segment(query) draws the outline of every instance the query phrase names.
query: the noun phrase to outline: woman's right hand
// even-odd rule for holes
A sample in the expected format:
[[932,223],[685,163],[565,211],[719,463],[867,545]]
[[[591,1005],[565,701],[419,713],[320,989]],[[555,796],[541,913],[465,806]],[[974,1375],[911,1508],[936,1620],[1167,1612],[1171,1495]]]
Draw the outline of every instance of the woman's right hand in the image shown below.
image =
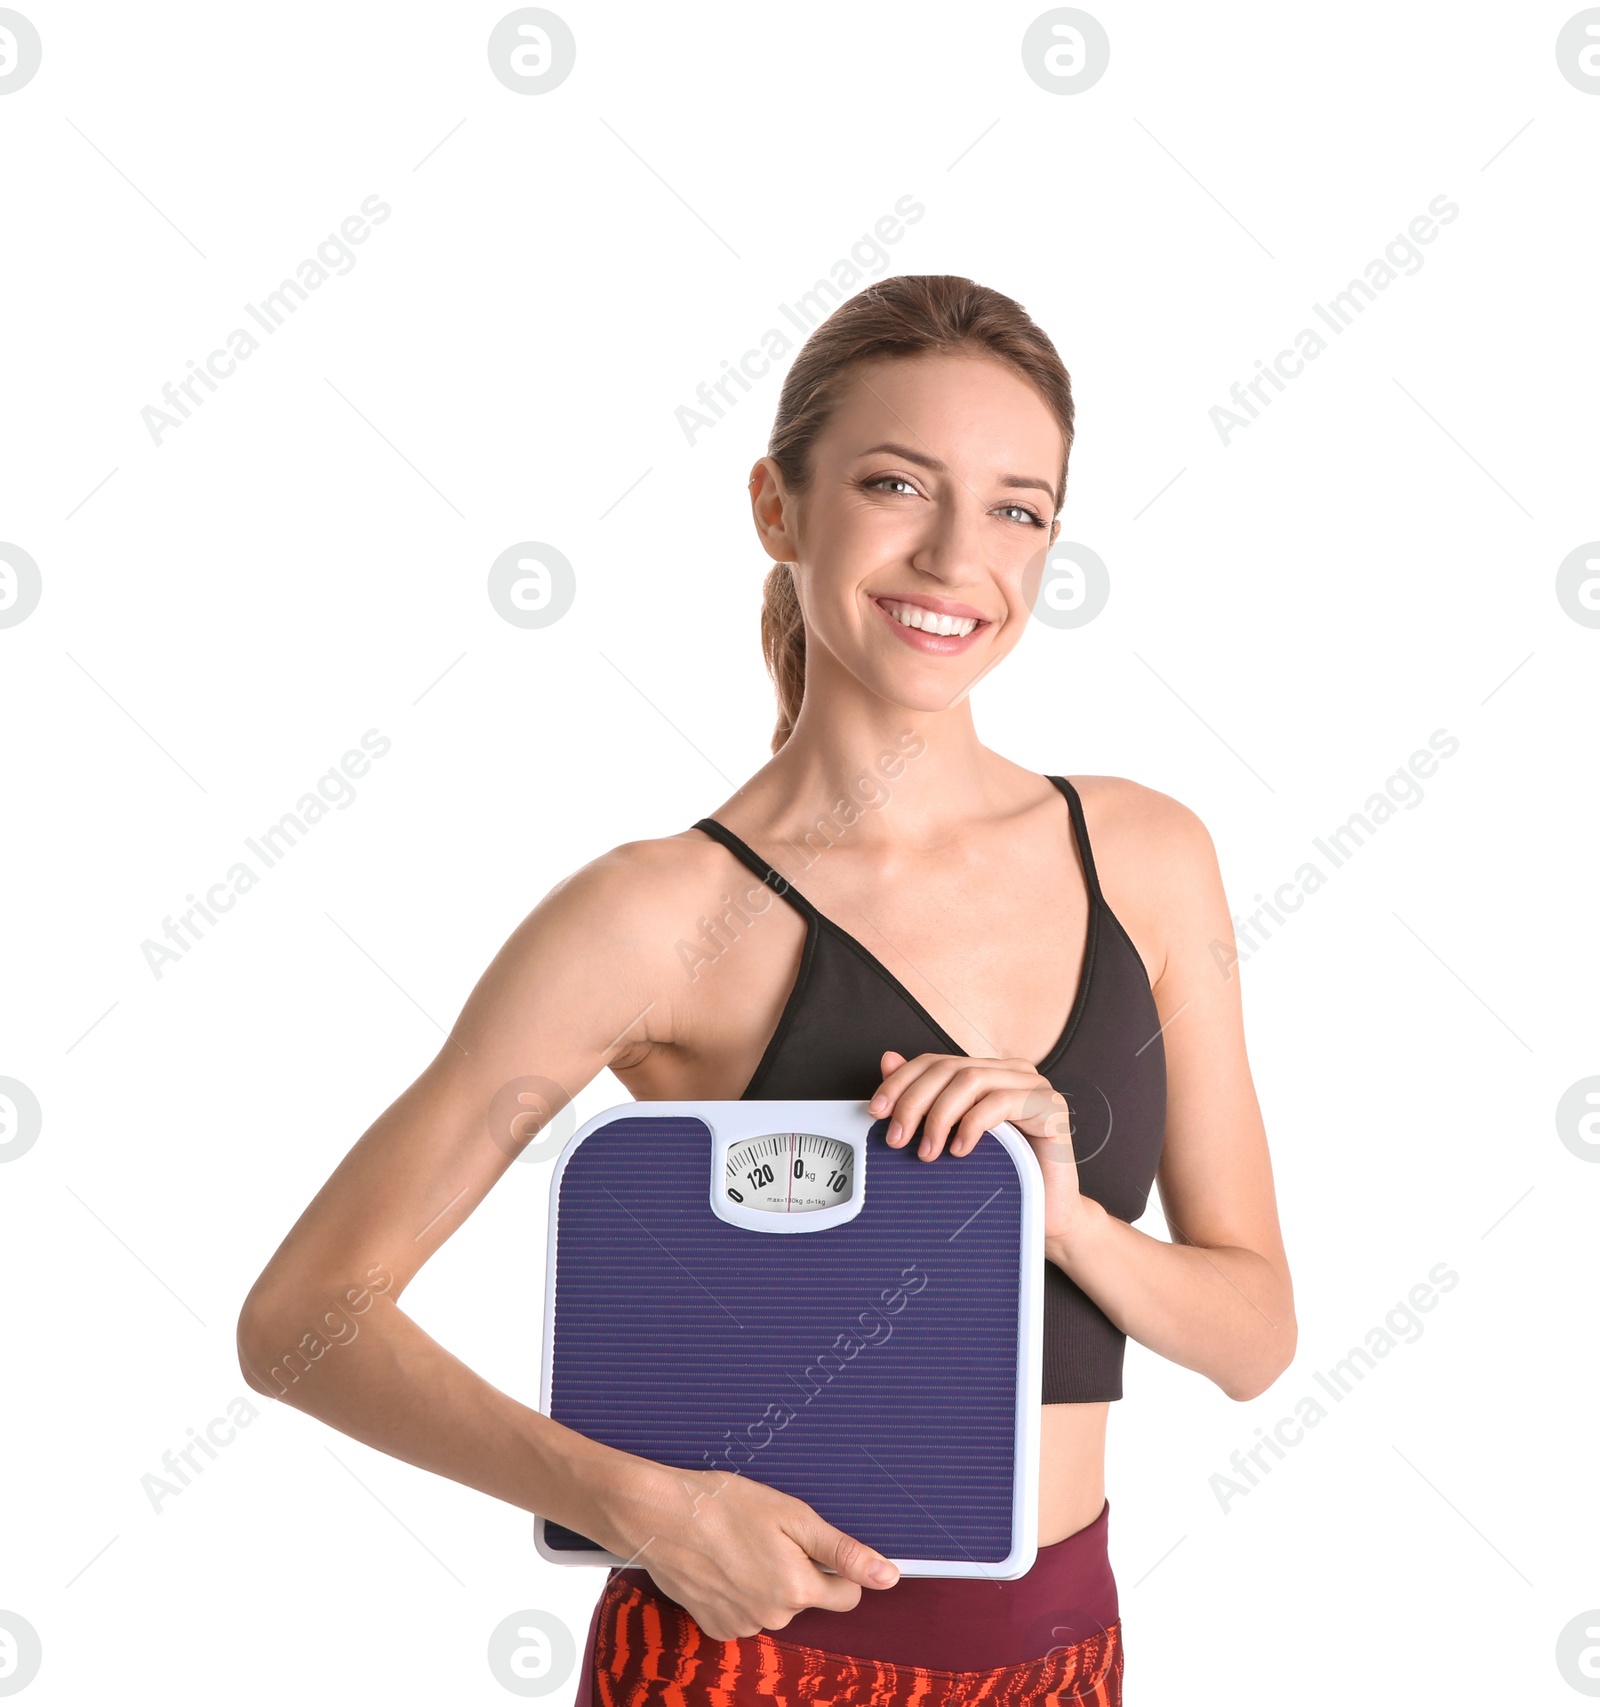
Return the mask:
[[663,1593],[689,1611],[709,1637],[719,1641],[752,1636],[763,1630],[779,1630],[806,1606],[845,1611],[858,1605],[863,1587],[890,1587],[899,1579],[898,1568],[876,1551],[827,1522],[806,1502],[731,1471],[684,1471],[639,1458],[609,1489],[603,1500],[611,1531],[610,1549],[648,1573]]

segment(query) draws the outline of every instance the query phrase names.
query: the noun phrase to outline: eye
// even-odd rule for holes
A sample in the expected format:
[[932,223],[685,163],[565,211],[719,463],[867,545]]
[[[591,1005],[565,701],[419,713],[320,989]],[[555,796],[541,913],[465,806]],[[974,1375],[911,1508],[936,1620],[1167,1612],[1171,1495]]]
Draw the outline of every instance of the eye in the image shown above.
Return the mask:
[[1025,524],[1043,528],[1046,524],[1037,513],[1027,506],[1018,504],[1003,506],[1001,511],[1021,517]]
[[877,489],[887,486],[896,485],[904,488],[915,496],[916,489],[913,483],[904,477],[891,475],[871,477],[862,482],[863,489]]

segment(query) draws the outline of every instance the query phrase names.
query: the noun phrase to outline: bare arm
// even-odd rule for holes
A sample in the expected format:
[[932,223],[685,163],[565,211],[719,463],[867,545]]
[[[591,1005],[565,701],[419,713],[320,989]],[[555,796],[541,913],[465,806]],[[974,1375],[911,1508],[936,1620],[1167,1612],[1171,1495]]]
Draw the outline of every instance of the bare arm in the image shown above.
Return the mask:
[[[596,1075],[648,999],[646,968],[595,944],[590,918],[621,876],[600,861],[554,891],[515,931],[475,987],[438,1057],[355,1144],[286,1237],[245,1300],[237,1331],[241,1365],[251,1386],[383,1451],[606,1541],[609,1517],[590,1491],[608,1485],[626,1455],[598,1446],[512,1399],[475,1374],[422,1330],[401,1308],[401,1297],[416,1272],[470,1214],[515,1158],[520,1133],[500,1108],[491,1133],[491,1106],[510,1081],[536,1074],[573,1094]],[[535,1121],[558,1110],[533,1104]]]
[[1175,800],[1142,789],[1143,809],[1136,815],[1143,916],[1156,920],[1163,957],[1153,983],[1168,1067],[1168,1111],[1157,1183],[1173,1242],[1153,1238],[1112,1216],[1091,1198],[1081,1197],[1070,1230],[1049,1244],[1048,1254],[1125,1333],[1169,1359],[1206,1375],[1235,1400],[1249,1400],[1269,1387],[1293,1359],[1297,1338],[1292,1285],[1279,1225],[1267,1141],[1246,1054],[1238,977],[1213,954],[1213,943],[1234,950],[1231,922],[1214,848],[1201,820]]
[[784,1623],[802,1605],[854,1606],[878,1555],[826,1524],[806,1504],[739,1476],[672,1470],[592,1441],[502,1393],[439,1345],[400,1306],[405,1287],[509,1167],[532,1124],[513,1125],[505,1087],[535,1075],[574,1096],[622,1046],[671,1045],[682,975],[672,954],[682,916],[694,917],[703,903],[674,850],[657,842],[617,850],[559,885],[515,931],[475,987],[439,1056],[355,1144],[285,1238],[246,1298],[237,1327],[240,1362],[249,1384],[386,1453],[566,1525],[645,1567],[716,1636],[746,1635]]

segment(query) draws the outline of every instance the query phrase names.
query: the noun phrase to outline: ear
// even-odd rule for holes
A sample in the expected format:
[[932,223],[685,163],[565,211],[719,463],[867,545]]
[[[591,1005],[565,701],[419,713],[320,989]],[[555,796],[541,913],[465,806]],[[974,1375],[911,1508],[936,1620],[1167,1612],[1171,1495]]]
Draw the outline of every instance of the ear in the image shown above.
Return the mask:
[[749,484],[753,518],[758,536],[767,554],[777,563],[798,561],[798,539],[794,528],[795,500],[786,491],[781,474],[772,458],[763,456],[752,468]]

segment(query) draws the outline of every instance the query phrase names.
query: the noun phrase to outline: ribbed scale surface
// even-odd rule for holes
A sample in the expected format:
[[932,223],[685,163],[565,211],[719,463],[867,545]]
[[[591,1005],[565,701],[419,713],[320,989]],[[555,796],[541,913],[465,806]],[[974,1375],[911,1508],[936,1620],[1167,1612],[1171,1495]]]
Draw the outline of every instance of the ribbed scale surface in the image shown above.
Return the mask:
[[[730,1226],[714,1215],[707,1199],[712,1137],[702,1120],[679,1117],[622,1117],[587,1138],[570,1157],[559,1186],[550,1410],[556,1421],[619,1449],[686,1469],[732,1468],[805,1500],[832,1522],[890,1556],[1000,1562],[1011,1550],[1022,1245],[1022,1184],[1004,1146],[987,1133],[969,1156],[925,1162],[884,1144],[882,1121],[869,1134],[863,1211],[844,1226],[779,1236]],[[547,1523],[546,1540],[556,1550],[599,1550],[569,1529]]]

